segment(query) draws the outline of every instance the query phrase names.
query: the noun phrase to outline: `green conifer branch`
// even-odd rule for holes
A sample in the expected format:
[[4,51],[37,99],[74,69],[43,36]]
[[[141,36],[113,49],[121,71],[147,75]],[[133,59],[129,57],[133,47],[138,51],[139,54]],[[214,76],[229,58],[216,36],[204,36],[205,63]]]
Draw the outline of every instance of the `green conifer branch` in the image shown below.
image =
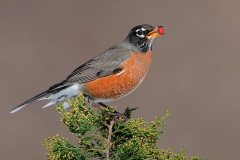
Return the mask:
[[[114,107],[104,108],[100,111],[95,109],[91,106],[86,106],[84,97],[81,93],[77,98],[68,100],[71,110],[67,111],[61,103],[57,108],[62,117],[61,122],[69,127],[69,133],[76,136],[78,141],[78,145],[75,145],[66,138],[60,138],[58,134],[55,136],[47,138],[44,143],[50,152],[47,155],[47,159],[56,160],[85,160],[95,158],[102,160],[144,160],[148,159],[163,160],[187,160],[187,152],[182,149],[178,152],[174,152],[172,148],[166,149],[161,149],[157,147],[157,141],[160,140],[160,136],[164,132],[158,128],[164,128],[166,123],[165,119],[169,116],[169,112],[166,111],[165,115],[157,117],[155,120],[149,123],[144,121],[142,118],[131,118],[131,111],[136,110],[127,108],[125,112],[129,119],[126,121],[123,119],[118,119],[114,118]],[[201,160],[193,155],[189,160]]]

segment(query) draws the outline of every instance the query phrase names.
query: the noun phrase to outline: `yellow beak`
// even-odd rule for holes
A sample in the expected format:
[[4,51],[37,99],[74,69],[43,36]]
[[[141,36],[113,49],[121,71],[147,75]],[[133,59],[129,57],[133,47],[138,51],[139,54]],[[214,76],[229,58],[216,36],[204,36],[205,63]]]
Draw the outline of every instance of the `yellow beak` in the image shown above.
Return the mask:
[[164,28],[161,26],[154,28],[152,31],[147,34],[147,38],[150,39],[161,35],[164,34]]

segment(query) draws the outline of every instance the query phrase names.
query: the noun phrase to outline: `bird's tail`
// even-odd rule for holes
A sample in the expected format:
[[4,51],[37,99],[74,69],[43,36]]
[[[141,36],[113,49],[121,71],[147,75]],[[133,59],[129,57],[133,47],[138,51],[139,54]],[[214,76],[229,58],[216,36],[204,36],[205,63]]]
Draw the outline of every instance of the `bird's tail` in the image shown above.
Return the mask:
[[26,101],[22,103],[10,111],[10,113],[14,113],[21,109],[27,105],[37,100],[43,99],[43,98],[48,96],[52,93],[50,93],[46,91],[45,91],[41,93]]

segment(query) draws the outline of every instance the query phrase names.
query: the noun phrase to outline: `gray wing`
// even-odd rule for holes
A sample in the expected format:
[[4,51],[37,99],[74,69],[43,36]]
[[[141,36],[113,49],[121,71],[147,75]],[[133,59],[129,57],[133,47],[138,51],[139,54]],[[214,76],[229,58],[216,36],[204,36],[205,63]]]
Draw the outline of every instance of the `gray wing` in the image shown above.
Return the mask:
[[84,64],[76,69],[63,81],[54,85],[47,90],[26,101],[14,108],[11,112],[12,113],[13,113],[21,109],[26,106],[26,105],[42,98],[58,92],[67,87],[75,83],[85,83],[89,81],[91,81],[100,77],[103,77],[121,71],[121,64],[130,56],[131,50],[128,49],[120,46],[121,45],[117,45],[107,50],[103,53],[89,61]]
[[131,50],[130,50],[119,45],[116,45],[107,50],[98,56],[90,60],[82,65],[76,69],[63,81],[49,88],[49,90],[53,90],[67,86],[68,86],[75,83],[85,83],[96,79],[100,77],[103,77],[108,75],[113,74],[122,70],[121,67],[122,62],[123,62],[130,56]]

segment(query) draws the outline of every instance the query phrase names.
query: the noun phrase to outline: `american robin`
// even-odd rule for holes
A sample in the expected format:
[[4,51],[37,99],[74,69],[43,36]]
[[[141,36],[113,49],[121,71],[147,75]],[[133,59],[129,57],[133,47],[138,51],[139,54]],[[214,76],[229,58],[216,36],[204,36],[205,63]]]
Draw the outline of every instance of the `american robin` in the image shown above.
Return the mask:
[[[96,57],[88,61],[76,69],[64,80],[52,86],[47,90],[24,102],[9,112],[13,113],[21,109],[27,105],[37,100],[52,100],[42,108],[47,107],[65,99],[77,96],[81,91],[92,103],[104,106],[103,102],[107,102],[119,99],[129,94],[138,87],[146,75],[151,64],[152,58],[152,45],[155,38],[160,35],[164,34],[164,29],[162,26],[154,27],[148,24],[143,24],[135,27],[131,30],[125,40],[105,51]],[[69,106],[68,102],[63,102],[65,107]]]

